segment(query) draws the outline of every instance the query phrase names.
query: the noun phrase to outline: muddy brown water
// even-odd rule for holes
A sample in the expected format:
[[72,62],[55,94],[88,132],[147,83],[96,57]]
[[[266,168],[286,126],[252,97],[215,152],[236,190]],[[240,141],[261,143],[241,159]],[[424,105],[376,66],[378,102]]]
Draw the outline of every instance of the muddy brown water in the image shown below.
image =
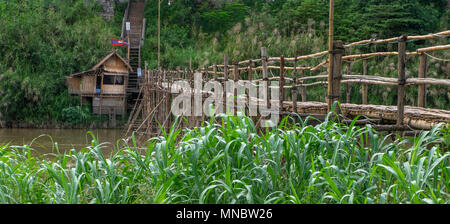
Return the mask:
[[57,152],[55,145],[57,144],[60,153],[68,152],[72,149],[80,150],[82,148],[90,145],[93,138],[88,134],[88,130],[92,132],[100,143],[106,143],[103,148],[104,153],[111,152],[115,147],[118,140],[121,146],[123,143],[122,129],[100,129],[96,130],[80,129],[22,129],[0,128],[0,145],[9,144],[12,146],[22,146],[27,145],[34,150],[32,150],[32,154],[37,155],[44,155]]

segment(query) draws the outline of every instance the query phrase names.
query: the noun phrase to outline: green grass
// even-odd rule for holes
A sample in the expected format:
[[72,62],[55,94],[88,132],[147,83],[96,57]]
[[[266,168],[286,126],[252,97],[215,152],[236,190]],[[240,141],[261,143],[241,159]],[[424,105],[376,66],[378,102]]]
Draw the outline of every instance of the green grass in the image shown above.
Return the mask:
[[449,129],[438,126],[413,138],[391,141],[389,136],[384,137],[368,125],[364,127],[348,126],[329,120],[315,126],[308,126],[304,120],[296,124],[285,119],[279,128],[262,134],[258,132],[252,120],[242,116],[224,116],[204,123],[201,127],[190,130],[175,129],[176,125],[159,137],[151,139],[144,149],[138,147],[133,138],[121,149],[105,156],[101,149],[106,146],[93,139],[91,146],[59,155],[51,160],[32,157],[28,146],[20,147],[6,145],[0,146],[0,203],[190,203],[256,203],[273,204],[296,203],[341,203],[345,204],[398,203],[449,203],[450,174]]

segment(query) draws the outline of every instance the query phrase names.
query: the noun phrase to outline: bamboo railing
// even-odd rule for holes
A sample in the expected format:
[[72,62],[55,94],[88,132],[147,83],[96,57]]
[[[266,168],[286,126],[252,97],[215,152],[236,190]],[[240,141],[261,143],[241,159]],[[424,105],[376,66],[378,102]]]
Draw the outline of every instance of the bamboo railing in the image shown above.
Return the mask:
[[[379,111],[390,111],[389,119],[395,119],[396,127],[413,124],[414,128],[429,129],[434,125],[433,116],[440,122],[450,124],[450,111],[430,109],[425,108],[426,90],[426,85],[439,85],[450,86],[450,79],[426,78],[427,57],[426,52],[449,50],[450,45],[443,45],[421,48],[411,52],[406,51],[407,41],[416,40],[426,40],[450,36],[450,30],[437,33],[418,36],[404,36],[378,40],[374,39],[345,44],[340,41],[334,43],[335,48],[332,52],[324,51],[307,55],[291,57],[269,57],[265,47],[261,47],[261,58],[230,62],[229,56],[225,54],[223,63],[216,63],[197,69],[192,69],[192,58],[189,63],[189,68],[170,70],[146,70],[146,83],[149,89],[143,91],[144,98],[149,96],[154,97],[143,101],[152,101],[153,103],[148,102],[146,113],[150,113],[155,108],[155,104],[165,98],[163,115],[155,115],[158,121],[165,121],[164,126],[172,121],[169,115],[170,93],[168,89],[173,82],[179,80],[188,80],[193,86],[193,75],[197,72],[202,74],[204,82],[214,80],[223,83],[230,79],[237,80],[246,74],[249,81],[265,81],[276,80],[280,82],[278,87],[267,87],[267,92],[274,88],[280,88],[280,108],[282,112],[306,112],[305,107],[321,109],[311,109],[309,113],[328,112],[329,108],[324,108],[324,104],[312,104],[307,101],[307,87],[322,85],[331,85],[326,102],[341,101],[341,85],[346,84],[347,103],[350,103],[349,83],[358,83],[362,85],[362,105],[347,104],[343,106],[342,112],[357,115],[373,115],[374,107],[382,108]],[[392,113],[393,106],[368,105],[368,90],[367,85],[374,85],[393,86],[397,87],[397,105],[395,109],[395,117]],[[368,75],[367,66],[367,59],[382,56],[398,56],[398,78]],[[382,44],[385,43],[398,43],[398,51],[388,52],[378,52],[349,55],[349,48],[371,44]],[[312,73],[329,64],[327,59],[318,64],[312,65],[298,64],[309,60],[321,58],[333,53],[334,71],[330,79],[330,75],[317,75],[307,76],[305,72]],[[419,56],[420,60],[417,77],[405,77],[406,56]],[[405,89],[411,86],[418,86],[417,107],[405,106]],[[356,60],[363,60],[363,68],[362,75],[351,74],[350,66]],[[200,118],[187,118],[195,125],[200,124],[204,116]],[[342,74],[344,69],[342,63],[347,63],[346,74]],[[289,100],[285,94],[289,88],[291,95]],[[280,75],[268,77],[275,70]],[[429,120],[424,121],[419,119],[421,114]],[[267,98],[265,105],[270,105],[271,101]],[[229,97],[224,93],[223,102]],[[407,108],[407,115],[408,119],[405,119],[405,108]],[[301,102],[298,101],[298,94],[301,95]],[[306,83],[307,80],[313,80],[313,83]],[[148,127],[153,126],[149,122]],[[260,73],[259,77],[254,75]],[[362,112],[365,110],[373,111]]]

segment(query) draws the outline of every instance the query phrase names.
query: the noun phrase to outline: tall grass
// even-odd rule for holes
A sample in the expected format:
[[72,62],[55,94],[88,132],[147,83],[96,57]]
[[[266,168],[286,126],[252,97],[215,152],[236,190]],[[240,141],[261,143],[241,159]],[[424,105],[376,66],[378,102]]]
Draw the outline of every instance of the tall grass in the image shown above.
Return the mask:
[[302,203],[342,203],[346,204],[383,203],[449,203],[450,170],[449,129],[438,126],[413,138],[392,141],[373,130],[370,125],[359,127],[352,125],[346,126],[331,119],[315,126],[308,126],[304,120],[296,123],[284,120],[277,129],[263,133],[259,133],[252,120],[244,116],[222,116],[204,123],[201,127],[183,131],[175,128],[176,124],[161,136],[150,140],[145,148],[139,148],[133,137],[122,149],[107,155],[101,152],[105,145],[93,140],[91,146],[59,155],[51,161],[31,157],[29,146],[19,147],[5,145],[0,147],[0,203],[196,203],[263,203],[267,204]]

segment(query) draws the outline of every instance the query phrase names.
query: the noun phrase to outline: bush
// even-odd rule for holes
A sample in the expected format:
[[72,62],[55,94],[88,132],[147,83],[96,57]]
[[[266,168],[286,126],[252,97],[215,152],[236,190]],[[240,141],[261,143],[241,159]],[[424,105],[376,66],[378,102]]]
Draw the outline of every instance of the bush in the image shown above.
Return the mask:
[[84,122],[89,120],[91,115],[90,111],[89,111],[88,107],[84,107],[77,106],[73,107],[69,107],[62,110],[62,120],[66,122],[69,122],[75,124]]

